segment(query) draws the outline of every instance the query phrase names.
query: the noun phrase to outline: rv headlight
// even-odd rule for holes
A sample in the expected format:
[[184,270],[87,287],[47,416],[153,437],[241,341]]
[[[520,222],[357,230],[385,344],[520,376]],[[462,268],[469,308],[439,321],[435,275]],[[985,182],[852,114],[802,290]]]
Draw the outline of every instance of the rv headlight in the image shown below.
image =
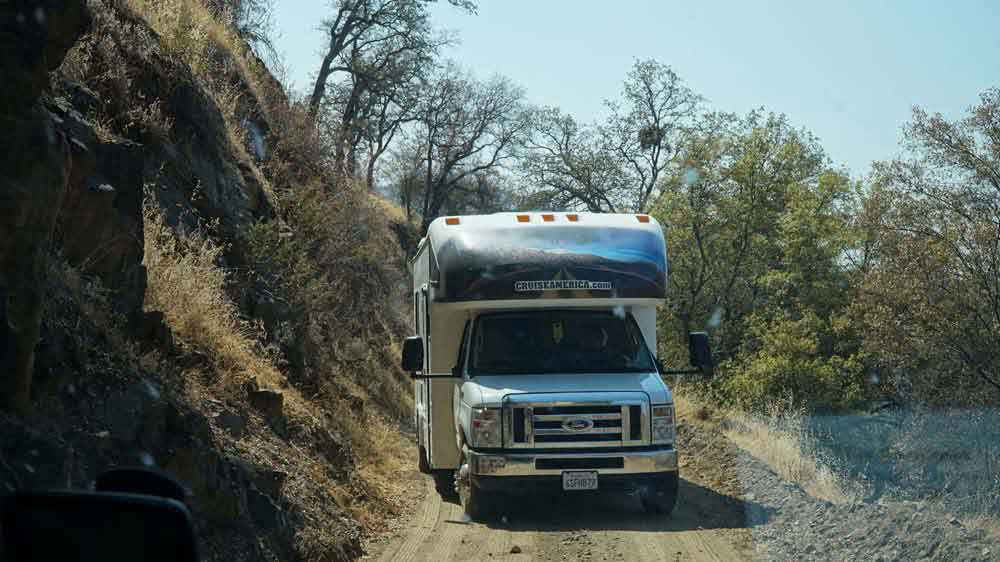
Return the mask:
[[471,422],[471,445],[475,448],[497,448],[501,447],[500,425],[500,409],[496,408],[473,408]]
[[670,443],[674,442],[675,433],[674,406],[671,404],[653,406],[651,419],[652,421],[652,439],[654,444]]

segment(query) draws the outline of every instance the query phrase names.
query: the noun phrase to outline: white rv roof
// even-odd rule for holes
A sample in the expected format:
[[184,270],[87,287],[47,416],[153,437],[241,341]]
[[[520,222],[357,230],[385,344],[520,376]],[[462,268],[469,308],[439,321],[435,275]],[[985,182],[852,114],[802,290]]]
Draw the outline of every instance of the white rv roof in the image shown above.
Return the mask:
[[[661,232],[661,225],[650,215],[636,214],[542,212],[504,212],[485,215],[471,215],[444,217],[437,218],[429,225],[427,238],[432,239],[436,247],[441,238],[448,238],[470,230],[506,229],[515,226],[519,228],[542,228],[558,225],[570,225],[583,229],[612,227]],[[454,225],[447,224],[448,219],[458,219],[458,224]],[[528,216],[527,222],[519,222],[518,217]],[[576,217],[577,221],[570,221],[569,217]],[[640,222],[640,217],[649,222]],[[551,216],[551,220],[544,219]]]
[[[652,215],[634,214],[547,212],[498,212],[498,213],[479,215],[457,215],[440,217],[432,221],[425,236],[421,238],[417,246],[418,251],[433,238],[435,247],[442,245],[449,238],[462,235],[471,231],[501,230],[514,226],[521,228],[546,227],[559,224],[570,225],[584,229],[590,228],[594,229],[612,227],[661,232],[661,226]],[[519,222],[518,216],[529,216],[528,222]],[[647,218],[649,222],[640,222],[639,216]],[[456,219],[458,223],[453,225],[447,223]],[[571,216],[576,217],[576,221],[569,221]],[[544,217],[551,217],[551,221],[547,221]]]

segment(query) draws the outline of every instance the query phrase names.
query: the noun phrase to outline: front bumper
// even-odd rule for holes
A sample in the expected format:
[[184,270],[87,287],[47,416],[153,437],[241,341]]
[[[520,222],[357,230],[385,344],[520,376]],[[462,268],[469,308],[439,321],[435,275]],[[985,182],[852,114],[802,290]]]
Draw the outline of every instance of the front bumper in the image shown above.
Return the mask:
[[[521,496],[563,491],[562,476],[518,476],[510,477],[472,476],[474,485],[481,490]],[[647,493],[651,490],[668,487],[672,478],[675,482],[678,474],[675,470],[670,472],[630,474],[600,474],[597,492]],[[592,493],[594,491],[578,491],[573,494]]]
[[677,471],[677,450],[672,447],[654,449],[605,451],[598,452],[576,453],[571,451],[561,452],[503,452],[493,453],[470,451],[470,470],[473,476],[494,478],[513,477],[533,477],[560,476],[564,471],[573,470],[595,471],[602,475],[649,475]]

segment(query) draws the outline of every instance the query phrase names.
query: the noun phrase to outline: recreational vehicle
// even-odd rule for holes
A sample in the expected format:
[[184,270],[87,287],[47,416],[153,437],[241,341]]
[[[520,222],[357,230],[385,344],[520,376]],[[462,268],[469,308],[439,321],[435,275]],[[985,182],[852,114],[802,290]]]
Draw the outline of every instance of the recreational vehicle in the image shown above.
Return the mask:
[[[657,310],[667,291],[667,260],[662,227],[648,214],[501,213],[492,215],[444,217],[433,220],[412,261],[413,336],[404,341],[401,366],[413,375],[420,470],[453,482],[466,512],[475,519],[487,516],[498,495],[548,489],[568,494],[594,490],[637,494],[648,511],[667,514],[674,508],[678,486],[678,457],[673,400],[657,357]],[[710,372],[711,358],[705,333],[690,334],[691,363],[696,367],[671,372]]]

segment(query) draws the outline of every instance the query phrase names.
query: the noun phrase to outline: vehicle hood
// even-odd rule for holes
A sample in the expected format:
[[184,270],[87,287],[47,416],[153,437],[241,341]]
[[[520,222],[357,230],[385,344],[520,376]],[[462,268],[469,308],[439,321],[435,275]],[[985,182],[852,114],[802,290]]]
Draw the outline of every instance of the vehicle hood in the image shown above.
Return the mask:
[[464,382],[462,395],[464,400],[472,407],[499,407],[506,396],[522,394],[561,393],[644,392],[649,396],[651,403],[656,404],[672,402],[672,394],[657,373],[615,373],[611,374],[505,375],[495,375],[477,376]]

